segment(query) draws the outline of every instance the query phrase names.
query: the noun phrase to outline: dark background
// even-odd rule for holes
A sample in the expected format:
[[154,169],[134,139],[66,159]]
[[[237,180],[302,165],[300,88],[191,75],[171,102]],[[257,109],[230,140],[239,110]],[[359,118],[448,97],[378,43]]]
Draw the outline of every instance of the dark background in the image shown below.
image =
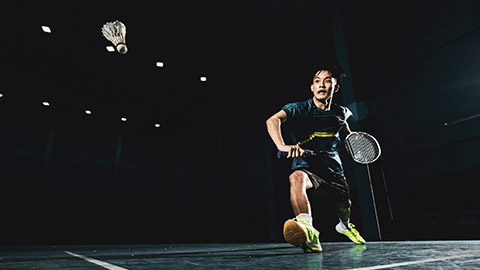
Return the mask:
[[[282,223],[293,216],[289,200],[289,162],[275,159],[275,147],[266,133],[265,120],[288,102],[305,100],[310,97],[311,67],[321,59],[337,58],[349,73],[334,101],[352,109],[355,114],[350,123],[354,129],[366,131],[377,137],[383,148],[382,158],[369,167],[381,233],[377,230],[367,166],[355,164],[342,152],[353,201],[352,220],[368,240],[479,239],[480,199],[479,175],[480,123],[480,13],[478,1],[363,1],[254,0],[248,1],[157,1],[101,2],[55,1],[2,3],[0,47],[0,148],[0,244],[170,243],[247,242],[282,242]],[[322,232],[321,241],[346,241],[332,229],[337,222],[333,204],[325,199],[321,191],[310,191],[315,225]],[[128,54],[109,53],[100,30],[103,23],[119,19],[127,26]],[[41,25],[49,25],[52,34],[42,32]],[[157,60],[165,63],[163,68],[156,67]],[[200,82],[200,76],[207,76],[207,82]],[[52,104],[45,108],[43,100]]]

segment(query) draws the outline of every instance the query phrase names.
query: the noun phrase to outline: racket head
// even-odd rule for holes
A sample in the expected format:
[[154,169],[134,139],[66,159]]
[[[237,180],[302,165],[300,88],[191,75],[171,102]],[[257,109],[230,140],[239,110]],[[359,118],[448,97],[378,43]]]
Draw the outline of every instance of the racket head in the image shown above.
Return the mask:
[[361,164],[369,164],[374,162],[380,157],[381,153],[381,149],[379,144],[377,140],[371,135],[367,133],[363,132],[351,132],[345,139],[345,146],[354,161]]

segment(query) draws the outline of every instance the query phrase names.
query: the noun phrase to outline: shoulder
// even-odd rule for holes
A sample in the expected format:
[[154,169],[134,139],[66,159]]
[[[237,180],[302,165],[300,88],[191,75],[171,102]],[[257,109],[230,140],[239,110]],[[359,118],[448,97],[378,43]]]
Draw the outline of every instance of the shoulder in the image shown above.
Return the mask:
[[283,106],[282,110],[286,112],[288,117],[290,118],[298,115],[303,114],[311,109],[311,105],[312,107],[310,100],[305,100],[307,101],[295,102],[289,103],[284,106]]
[[347,107],[335,104],[333,104],[334,106],[335,114],[339,115],[344,117],[345,120],[349,118],[349,117],[353,115],[353,114],[349,108]]
[[312,102],[309,102],[312,100],[305,100],[307,101],[295,102],[289,103],[284,106],[283,108],[287,108],[287,109],[291,108],[294,109],[303,110],[307,109],[312,106],[311,105]]

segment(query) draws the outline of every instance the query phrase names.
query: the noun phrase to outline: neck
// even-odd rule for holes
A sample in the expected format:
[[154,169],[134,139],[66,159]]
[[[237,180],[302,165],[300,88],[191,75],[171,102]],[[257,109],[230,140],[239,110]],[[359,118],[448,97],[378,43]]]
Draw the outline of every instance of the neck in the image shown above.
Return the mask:
[[330,110],[331,106],[331,104],[332,98],[325,100],[319,100],[314,97],[313,99],[315,106],[323,110],[328,111]]

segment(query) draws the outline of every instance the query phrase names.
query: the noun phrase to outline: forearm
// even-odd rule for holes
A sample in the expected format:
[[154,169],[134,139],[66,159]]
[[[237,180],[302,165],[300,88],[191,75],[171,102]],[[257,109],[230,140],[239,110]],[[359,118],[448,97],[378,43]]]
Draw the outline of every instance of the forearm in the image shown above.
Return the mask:
[[271,116],[266,122],[267,128],[268,133],[273,141],[277,148],[278,149],[282,148],[282,146],[286,146],[281,132],[281,119],[275,116]]
[[353,132],[351,130],[349,126],[349,125],[345,120],[345,128],[347,132],[347,135]]
[[294,158],[302,156],[306,152],[297,145],[285,145],[285,143],[282,136],[281,127],[282,122],[286,121],[287,117],[286,113],[284,111],[280,111],[268,119],[266,123],[268,132],[271,138],[279,151],[286,152],[288,153],[287,158]]

